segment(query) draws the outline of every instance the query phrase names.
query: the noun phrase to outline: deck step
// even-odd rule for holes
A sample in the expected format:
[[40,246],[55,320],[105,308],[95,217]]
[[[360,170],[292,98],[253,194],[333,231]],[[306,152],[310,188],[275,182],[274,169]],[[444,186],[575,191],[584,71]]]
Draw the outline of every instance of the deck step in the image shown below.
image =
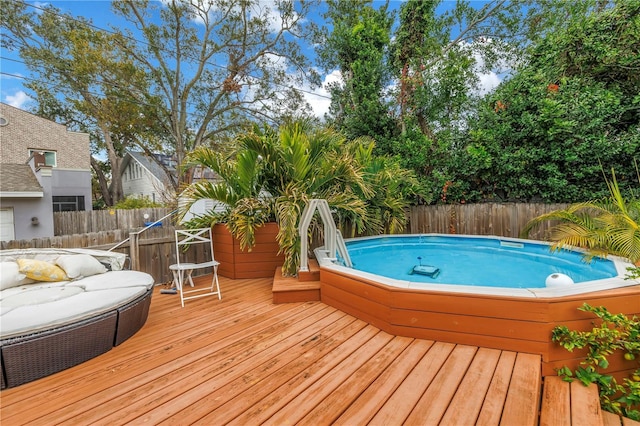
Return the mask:
[[[274,275],[272,291],[274,304],[313,301],[320,301],[320,291],[319,268],[315,261],[309,261],[309,271],[302,281],[299,277],[282,277],[282,268],[278,267]],[[316,273],[314,268],[317,268],[317,279],[312,279]]]
[[320,268],[318,262],[314,259],[309,259],[308,264],[308,271],[300,271],[298,274],[298,281],[302,282],[315,281],[320,281]]
[[560,377],[554,376],[546,376],[544,380],[544,385],[541,410],[540,415],[540,426],[564,424],[585,425],[605,425],[604,417],[600,407],[600,403],[597,385],[592,384],[587,387],[580,382],[576,380],[570,383],[563,381]]

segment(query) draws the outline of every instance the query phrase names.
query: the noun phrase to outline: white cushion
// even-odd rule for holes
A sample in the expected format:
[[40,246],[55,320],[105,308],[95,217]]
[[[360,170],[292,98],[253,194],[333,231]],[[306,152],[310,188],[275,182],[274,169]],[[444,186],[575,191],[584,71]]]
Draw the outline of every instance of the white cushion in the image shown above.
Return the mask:
[[15,307],[41,304],[51,302],[76,295],[82,292],[82,288],[69,286],[60,286],[58,287],[42,288],[25,291],[3,298],[0,304],[3,307]]
[[107,271],[106,267],[93,257],[87,254],[75,254],[71,255],[61,255],[56,260],[56,264],[63,269],[69,278],[76,279],[104,273]]
[[70,281],[48,282],[42,282],[38,281],[28,280],[32,283],[23,284],[0,291],[0,301],[8,297],[27,291],[50,288],[54,288],[63,287],[71,282]]
[[20,258],[36,259],[54,263],[58,257],[62,255],[79,254],[83,254],[90,255],[95,258],[100,262],[106,265],[109,269],[114,271],[123,269],[127,259],[127,255],[123,253],[100,250],[84,249],[80,248],[76,249],[46,248],[32,248],[28,249],[20,249],[0,250],[0,261],[15,261]]
[[144,287],[150,290],[154,284],[154,280],[152,276],[146,273],[137,271],[125,270],[123,271],[111,271],[106,274],[96,275],[84,278],[80,280],[72,282],[69,286],[77,286],[81,287],[87,291],[92,291],[132,287]]
[[80,321],[107,312],[115,311],[115,308],[135,299],[146,292],[145,287],[131,287],[89,292],[80,292],[72,297],[60,299],[52,302],[25,306],[15,307],[2,315],[0,323],[0,335],[2,339],[45,330]]
[[27,276],[24,274],[19,272],[19,268],[17,262],[0,262],[0,290],[2,290],[20,285],[21,281]]

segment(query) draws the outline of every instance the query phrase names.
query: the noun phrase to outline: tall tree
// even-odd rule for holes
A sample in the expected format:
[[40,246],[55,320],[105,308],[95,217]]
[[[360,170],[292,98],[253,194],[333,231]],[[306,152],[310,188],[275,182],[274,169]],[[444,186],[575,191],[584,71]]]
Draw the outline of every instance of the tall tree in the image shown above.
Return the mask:
[[[145,41],[128,52],[138,66],[144,68],[152,80],[152,91],[163,101],[155,110],[156,117],[168,136],[178,162],[182,163],[187,153],[202,145],[214,145],[249,120],[273,120],[282,115],[297,115],[306,108],[302,95],[296,88],[309,79],[316,82],[317,77],[308,64],[298,44],[310,24],[306,17],[314,2],[286,0],[263,2],[259,0],[171,0],[163,2],[152,2],[145,0],[116,0],[113,4],[115,10],[139,30]],[[192,179],[188,173],[180,178],[186,184]]]
[[[480,75],[491,72],[504,74],[526,59],[526,48],[550,29],[564,28],[572,15],[581,15],[608,2],[600,0],[587,0],[579,2],[562,2],[542,0],[492,0],[480,3],[464,0],[449,2],[438,0],[408,0],[400,5],[397,26],[388,25],[381,17],[372,24],[367,20],[369,16],[387,17],[384,7],[378,11],[372,10],[372,1],[328,1],[329,11],[327,15],[333,27],[318,53],[326,70],[340,69],[344,83],[334,86],[332,117],[341,130],[346,130],[351,137],[366,135],[373,137],[377,144],[377,152],[400,156],[405,166],[416,170],[425,184],[431,186],[434,197],[451,177],[450,161],[480,95]],[[354,110],[343,107],[356,98],[363,87],[368,91],[368,104],[381,106],[362,110],[367,113],[354,119],[356,126],[343,119]],[[395,30],[393,34],[375,38],[366,35],[382,28]],[[358,72],[369,85],[359,85],[354,69]],[[368,32],[360,32],[358,24],[367,21]],[[382,81],[368,77],[379,74],[387,76]],[[361,123],[373,123],[364,129]],[[389,101],[395,97],[395,104]]]
[[17,49],[33,76],[25,86],[33,91],[39,105],[35,112],[52,119],[62,119],[68,125],[80,130],[92,133],[93,149],[94,153],[105,150],[110,167],[111,177],[110,182],[101,161],[92,156],[91,164],[100,184],[103,199],[106,205],[113,205],[123,197],[120,175],[120,166],[124,150],[133,145],[149,140],[148,135],[155,132],[153,121],[145,120],[145,112],[155,101],[148,95],[146,75],[120,50],[115,50],[112,46],[127,46],[128,40],[118,34],[97,30],[86,20],[61,13],[58,9],[50,6],[37,12],[28,10],[28,5],[23,2],[3,2],[1,24],[7,31],[2,40],[3,47]]
[[332,99],[329,118],[349,137],[369,136],[377,139],[388,134],[394,123],[386,116],[389,108],[385,99],[385,92],[390,82],[390,74],[384,59],[390,40],[393,15],[385,5],[377,10],[372,7],[369,0],[356,0],[352,1],[328,0],[325,17],[332,28],[331,33],[325,26],[321,35],[322,40],[317,49],[320,63],[327,70],[338,69],[342,75],[342,82],[332,84],[329,89]]
[[530,59],[513,78],[505,82],[483,102],[476,118],[472,120],[457,169],[458,182],[464,182],[469,196],[514,200],[538,200],[558,202],[576,202],[606,196],[608,190],[602,179],[602,169],[615,169],[621,187],[636,185],[634,162],[640,158],[640,2],[619,1],[612,7],[594,8],[585,16],[573,16],[574,21],[565,29],[551,33],[531,48]]
[[401,5],[399,25],[391,48],[395,74],[399,80],[398,93],[402,129],[405,133],[410,125],[417,125],[422,133],[430,138],[434,138],[436,133],[462,126],[476,96],[481,73],[492,71],[504,72],[515,67],[525,57],[524,53],[531,42],[538,39],[550,28],[557,29],[566,25],[566,21],[558,18],[579,14],[583,15],[595,1],[588,0],[581,2],[551,2],[535,0],[493,0],[485,2],[477,7],[471,1],[459,0],[453,7],[441,0],[409,0]]

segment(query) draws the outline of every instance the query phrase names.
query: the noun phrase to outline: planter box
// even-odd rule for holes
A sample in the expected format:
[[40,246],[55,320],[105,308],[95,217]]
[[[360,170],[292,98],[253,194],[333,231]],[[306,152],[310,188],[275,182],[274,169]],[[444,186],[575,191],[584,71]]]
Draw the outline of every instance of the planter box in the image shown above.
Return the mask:
[[256,243],[251,251],[241,250],[239,241],[232,236],[225,224],[216,224],[213,228],[214,249],[215,259],[220,262],[218,274],[224,277],[235,279],[262,278],[273,278],[276,268],[282,266],[284,259],[284,254],[278,255],[279,247],[276,238],[279,229],[277,223],[268,223],[256,230]]

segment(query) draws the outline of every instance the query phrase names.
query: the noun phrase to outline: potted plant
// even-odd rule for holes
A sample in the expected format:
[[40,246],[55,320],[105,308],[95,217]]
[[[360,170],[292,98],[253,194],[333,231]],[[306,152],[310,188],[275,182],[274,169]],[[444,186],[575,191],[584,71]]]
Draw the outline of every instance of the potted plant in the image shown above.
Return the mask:
[[[208,148],[200,148],[187,155],[185,167],[196,165],[207,167],[218,175],[218,181],[199,181],[188,186],[181,196],[187,202],[181,206],[184,214],[192,204],[201,199],[213,199],[217,204],[217,208],[201,216],[197,216],[186,223],[186,227],[214,227],[214,240],[217,259],[221,262],[219,274],[233,279],[240,278],[253,278],[273,276],[275,266],[270,271],[271,265],[282,263],[283,257],[278,254],[279,250],[273,230],[275,223],[271,199],[264,192],[260,174],[260,159],[255,152],[247,150],[239,151],[231,157],[225,156]],[[259,262],[248,258],[247,254],[251,252],[256,244],[257,234],[261,231],[267,235],[274,235],[272,240],[268,237],[259,239],[268,247],[260,251],[262,254]]]
[[366,139],[347,141],[344,136],[330,129],[314,127],[310,121],[290,121],[276,129],[256,126],[236,138],[236,148],[232,154],[225,156],[208,148],[202,148],[191,153],[187,158],[188,166],[198,165],[210,168],[220,176],[220,182],[196,182],[186,189],[185,195],[188,200],[185,209],[199,199],[206,198],[217,200],[225,206],[222,210],[209,212],[193,221],[194,227],[224,222],[233,236],[238,238],[244,249],[251,250],[256,241],[255,231],[269,222],[278,223],[277,242],[283,258],[283,276],[296,276],[300,258],[300,239],[298,225],[302,211],[311,198],[322,198],[327,200],[339,222],[350,227],[353,235],[380,233],[384,231],[402,230],[406,219],[405,210],[408,204],[406,195],[415,185],[416,179],[391,160],[373,157],[373,141]]

